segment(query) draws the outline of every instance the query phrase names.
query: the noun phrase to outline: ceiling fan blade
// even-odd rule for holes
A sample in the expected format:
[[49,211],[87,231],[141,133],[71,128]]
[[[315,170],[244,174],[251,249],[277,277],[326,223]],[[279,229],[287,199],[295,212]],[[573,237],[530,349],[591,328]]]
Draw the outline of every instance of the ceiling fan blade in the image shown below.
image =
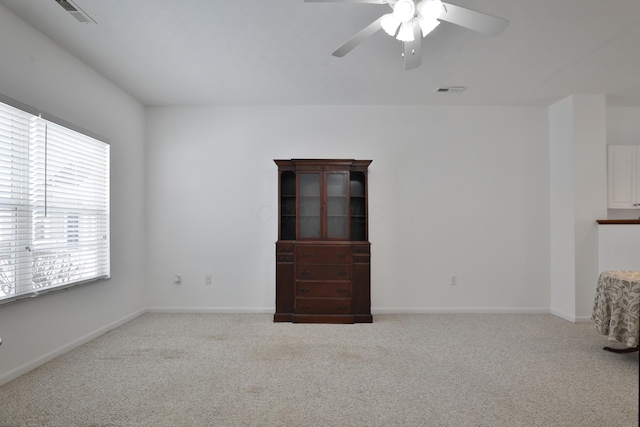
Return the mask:
[[386,0],[304,0],[305,2],[314,3],[354,3],[375,4],[386,4],[389,2]]
[[380,17],[355,35],[349,40],[335,51],[331,55],[338,57],[342,57],[348,53],[356,47],[365,40],[374,34],[378,31],[382,29],[380,23],[383,18],[384,17]]
[[420,27],[417,23],[414,23],[414,41],[408,42],[403,43],[404,47],[404,51],[403,53],[405,66],[405,70],[415,69],[421,65],[421,41],[422,35]]
[[503,32],[509,24],[508,20],[479,12],[447,3],[443,2],[445,11],[440,15],[439,20],[446,21],[464,27],[483,34],[495,36]]

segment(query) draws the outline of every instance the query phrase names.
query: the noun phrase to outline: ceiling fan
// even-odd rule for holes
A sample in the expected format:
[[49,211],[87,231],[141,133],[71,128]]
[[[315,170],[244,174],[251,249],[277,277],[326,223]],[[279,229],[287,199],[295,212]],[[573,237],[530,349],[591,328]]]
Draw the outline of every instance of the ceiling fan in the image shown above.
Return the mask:
[[364,28],[334,52],[333,56],[340,57],[345,55],[369,37],[382,29],[388,34],[403,42],[403,54],[406,70],[418,67],[421,63],[421,38],[426,36],[443,21],[455,24],[483,34],[495,36],[503,32],[509,24],[508,20],[447,3],[440,0],[304,0],[305,2],[318,3],[325,3],[330,2],[341,3],[387,4],[392,8],[392,12],[385,14]]

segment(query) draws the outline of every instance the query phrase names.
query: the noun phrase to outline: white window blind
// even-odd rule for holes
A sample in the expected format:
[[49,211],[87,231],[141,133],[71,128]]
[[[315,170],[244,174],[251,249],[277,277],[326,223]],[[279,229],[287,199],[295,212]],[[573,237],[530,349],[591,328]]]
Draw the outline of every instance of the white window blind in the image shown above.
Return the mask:
[[20,283],[30,282],[31,264],[31,258],[27,248],[30,243],[29,180],[29,122],[31,115],[0,102],[0,298],[5,298],[16,294],[22,290]]
[[29,114],[0,103],[0,215],[0,304],[24,297],[109,277],[110,273],[109,215],[109,166],[110,148],[108,144],[50,120]]

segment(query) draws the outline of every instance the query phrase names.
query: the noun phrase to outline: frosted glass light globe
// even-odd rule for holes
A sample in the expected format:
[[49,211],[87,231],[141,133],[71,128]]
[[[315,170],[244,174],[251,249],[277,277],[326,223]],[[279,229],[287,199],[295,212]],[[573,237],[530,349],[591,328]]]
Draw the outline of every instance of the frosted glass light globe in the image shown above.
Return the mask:
[[422,0],[417,7],[418,11],[426,20],[430,21],[435,20],[440,17],[443,10],[443,5],[441,0]]
[[415,10],[415,5],[413,0],[398,0],[394,6],[393,11],[393,15],[401,22],[406,22],[414,18],[416,9]]

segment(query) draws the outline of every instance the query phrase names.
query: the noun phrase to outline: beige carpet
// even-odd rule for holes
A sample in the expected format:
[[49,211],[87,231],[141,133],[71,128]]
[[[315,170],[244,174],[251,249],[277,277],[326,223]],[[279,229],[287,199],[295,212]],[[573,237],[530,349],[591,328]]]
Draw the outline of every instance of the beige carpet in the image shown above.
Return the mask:
[[550,315],[466,314],[376,315],[373,324],[341,325],[273,324],[270,315],[242,314],[162,314],[148,313],[58,358],[0,388],[0,426],[448,426],[576,426],[621,427],[638,425],[638,354],[612,354],[601,349],[610,343],[595,331],[593,323],[574,324]]

